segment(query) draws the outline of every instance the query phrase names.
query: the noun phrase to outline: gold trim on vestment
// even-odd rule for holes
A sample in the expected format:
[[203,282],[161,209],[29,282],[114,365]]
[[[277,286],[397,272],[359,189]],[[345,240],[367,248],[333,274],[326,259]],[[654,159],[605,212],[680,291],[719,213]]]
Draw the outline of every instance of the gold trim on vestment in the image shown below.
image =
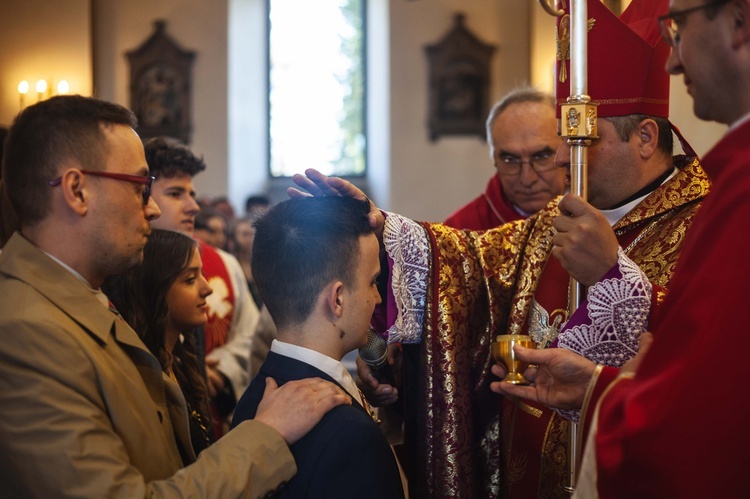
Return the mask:
[[534,417],[539,418],[542,416],[543,412],[542,410],[531,406],[520,400],[513,397],[513,401],[517,408],[530,415]]
[[591,398],[599,377],[604,367],[602,364],[597,364],[587,387],[583,403],[581,409],[579,425],[579,442],[578,449],[583,449],[583,437],[586,433],[585,420]]

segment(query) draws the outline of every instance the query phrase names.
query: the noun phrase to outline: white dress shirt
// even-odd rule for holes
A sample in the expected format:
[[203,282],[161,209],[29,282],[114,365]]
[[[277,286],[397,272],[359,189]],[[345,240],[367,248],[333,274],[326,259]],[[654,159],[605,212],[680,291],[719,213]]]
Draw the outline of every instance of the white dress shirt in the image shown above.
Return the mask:
[[353,378],[341,362],[319,352],[303,347],[274,339],[272,342],[270,350],[278,354],[303,362],[316,368],[327,374],[344,388],[352,397],[358,403],[362,404],[361,395]]

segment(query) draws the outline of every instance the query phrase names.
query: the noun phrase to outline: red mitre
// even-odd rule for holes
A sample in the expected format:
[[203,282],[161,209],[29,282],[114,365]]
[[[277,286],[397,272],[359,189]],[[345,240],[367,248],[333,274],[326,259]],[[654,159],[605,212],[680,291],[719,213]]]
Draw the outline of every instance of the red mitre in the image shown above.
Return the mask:
[[[597,110],[599,118],[638,114],[669,118],[669,77],[664,68],[671,49],[662,38],[657,18],[668,11],[668,0],[633,0],[619,18],[599,0],[587,0],[588,34],[588,93],[592,101],[599,104]],[[558,19],[557,35],[558,51],[557,76],[556,80],[557,116],[561,117],[559,104],[565,103],[570,93],[570,0],[565,0],[565,15]]]

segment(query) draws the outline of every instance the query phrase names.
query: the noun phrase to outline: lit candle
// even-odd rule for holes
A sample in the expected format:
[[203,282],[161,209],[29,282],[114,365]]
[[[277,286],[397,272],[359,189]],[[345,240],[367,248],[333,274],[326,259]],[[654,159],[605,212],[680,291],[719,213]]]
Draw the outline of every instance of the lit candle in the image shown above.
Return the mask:
[[20,109],[22,110],[24,106],[24,102],[25,96],[28,93],[29,89],[29,85],[28,81],[24,80],[20,82],[19,82],[18,86],[19,100]]
[[70,86],[67,80],[61,80],[57,85],[57,94],[62,95],[67,94],[70,89]]
[[38,95],[38,101],[42,100],[42,99],[44,95],[47,90],[47,84],[46,80],[41,80],[41,79],[36,82],[35,89]]

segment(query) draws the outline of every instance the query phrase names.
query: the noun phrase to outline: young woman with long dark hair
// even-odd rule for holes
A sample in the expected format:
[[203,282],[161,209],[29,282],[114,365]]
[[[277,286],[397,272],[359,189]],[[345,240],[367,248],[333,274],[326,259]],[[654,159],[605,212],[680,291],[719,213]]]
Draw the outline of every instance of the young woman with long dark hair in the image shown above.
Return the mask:
[[125,321],[137,332],[147,347],[159,361],[164,372],[178,383],[185,397],[190,415],[191,439],[196,455],[211,443],[210,418],[206,385],[201,356],[202,348],[196,348],[196,330],[206,323],[206,297],[213,292],[202,273],[201,257],[196,241],[181,233],[163,230],[153,230],[144,249],[144,258],[142,264],[119,276],[113,277],[106,282],[103,289]]

